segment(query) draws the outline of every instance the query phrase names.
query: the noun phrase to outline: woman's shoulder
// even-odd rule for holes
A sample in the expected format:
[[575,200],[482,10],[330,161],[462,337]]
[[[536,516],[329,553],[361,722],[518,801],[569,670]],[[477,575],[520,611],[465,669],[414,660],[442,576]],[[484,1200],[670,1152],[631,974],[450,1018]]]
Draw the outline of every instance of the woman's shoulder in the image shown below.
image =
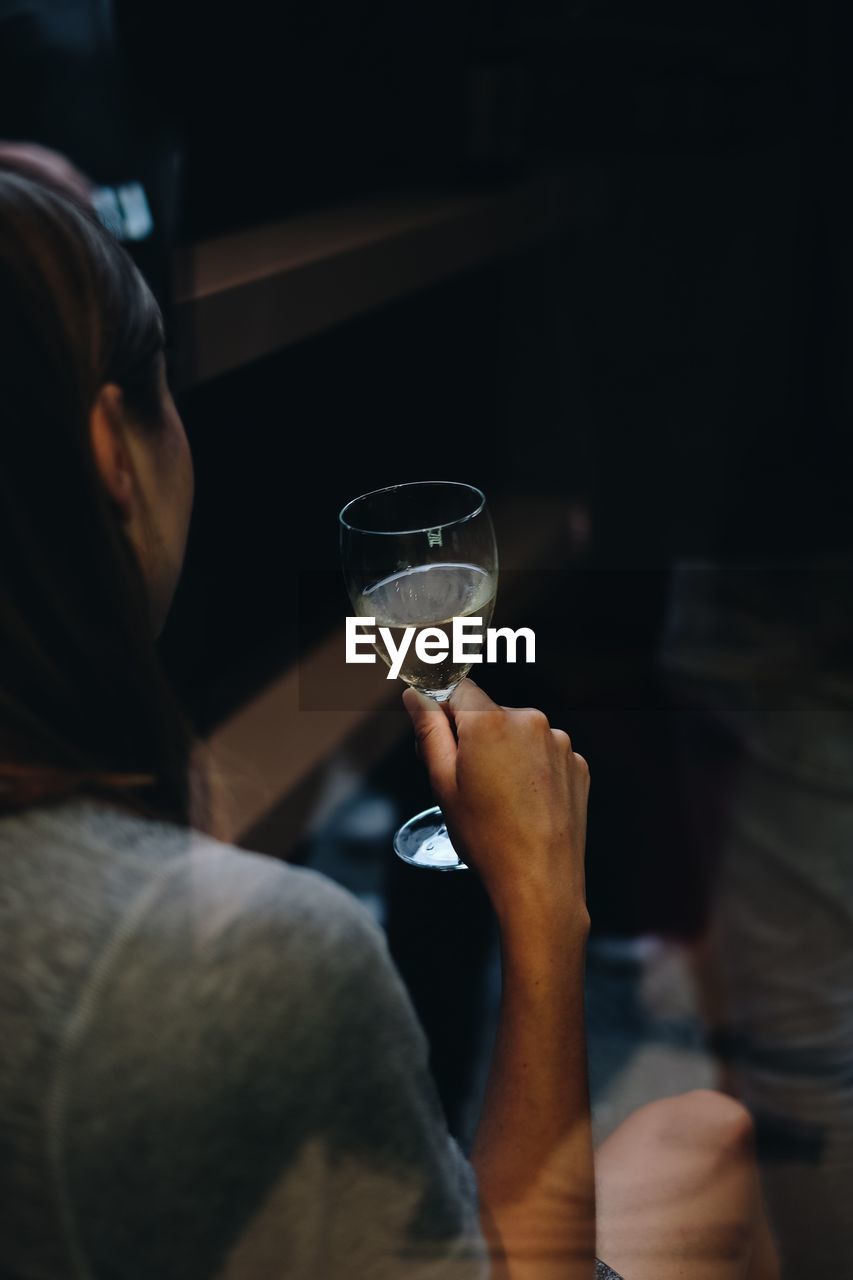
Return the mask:
[[17,955],[27,955],[29,942],[41,949],[48,947],[70,986],[134,985],[137,998],[180,972],[184,986],[193,980],[210,985],[226,973],[228,991],[240,985],[261,990],[287,973],[291,992],[318,976],[330,977],[343,966],[351,970],[358,960],[381,969],[389,965],[383,934],[362,904],[349,892],[317,872],[244,850],[188,828],[135,815],[98,802],[78,801],[36,810],[0,821],[0,883],[11,891],[0,895],[6,905],[0,912],[6,937],[14,937]]
[[[67,1065],[85,1063],[84,1077],[115,1070],[114,1057],[143,1061],[169,1075],[177,1058],[196,1064],[203,1060],[202,1044],[214,1038],[232,1067],[239,1058],[247,1065],[261,1058],[288,1056],[298,1041],[303,1055],[310,1041],[325,1043],[332,1029],[349,1020],[359,1022],[378,1001],[387,1012],[408,1004],[379,926],[355,896],[319,873],[236,847],[194,830],[86,805],[41,822],[42,846],[51,826],[62,825],[52,839],[109,865],[122,886],[109,908],[90,900],[89,906],[101,919],[98,941],[76,983],[72,1001],[87,1017],[71,1019],[78,1031],[65,1053]],[[90,873],[81,895],[103,896]],[[153,1028],[158,1032],[156,1047],[149,1037]]]
[[147,892],[152,901],[141,909],[140,926],[145,932],[144,921],[158,934],[164,933],[170,920],[176,925],[178,938],[186,940],[186,926],[190,923],[195,951],[249,934],[259,945],[264,938],[274,938],[280,954],[296,947],[315,954],[345,944],[351,948],[362,942],[370,947],[384,943],[384,935],[367,910],[352,893],[323,874],[306,867],[296,866],[270,855],[247,850],[198,831],[157,823],[148,827],[148,838],[158,843],[158,869]]
[[307,924],[318,915],[331,926],[370,922],[367,913],[350,893],[326,877],[307,868],[292,866],[272,856],[248,851],[194,829],[163,820],[145,817],[96,800],[82,799],[52,806],[37,807],[0,821],[0,843],[7,875],[26,873],[45,884],[58,874],[96,893],[100,884],[109,885],[116,906],[122,899],[140,909],[138,898],[154,899],[161,893],[173,901],[180,899],[212,912],[221,925],[224,913],[233,917],[247,904],[259,915],[286,917]]

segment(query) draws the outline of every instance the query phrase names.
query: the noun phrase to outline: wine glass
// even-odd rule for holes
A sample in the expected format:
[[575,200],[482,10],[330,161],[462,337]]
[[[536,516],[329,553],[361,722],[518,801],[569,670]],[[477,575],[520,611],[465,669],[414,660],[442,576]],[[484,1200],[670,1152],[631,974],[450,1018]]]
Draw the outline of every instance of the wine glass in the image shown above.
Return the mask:
[[[445,701],[471,668],[471,662],[453,662],[452,625],[453,618],[480,619],[482,637],[491,620],[497,586],[498,558],[493,526],[483,493],[473,486],[457,482],[433,481],[395,485],[368,493],[349,502],[340,512],[341,556],[346,587],[356,616],[374,618],[375,650],[390,668],[393,659],[379,633],[379,627],[388,628],[393,645],[398,649],[406,627],[415,629],[400,669],[400,678],[437,702]],[[431,807],[406,822],[395,834],[394,848],[399,857],[415,866],[439,870],[467,870],[452,845],[439,807]],[[447,639],[447,654],[427,653],[426,659],[415,652],[416,638],[425,628],[435,632],[433,640]],[[483,648],[475,630],[466,636],[466,651],[476,656]]]

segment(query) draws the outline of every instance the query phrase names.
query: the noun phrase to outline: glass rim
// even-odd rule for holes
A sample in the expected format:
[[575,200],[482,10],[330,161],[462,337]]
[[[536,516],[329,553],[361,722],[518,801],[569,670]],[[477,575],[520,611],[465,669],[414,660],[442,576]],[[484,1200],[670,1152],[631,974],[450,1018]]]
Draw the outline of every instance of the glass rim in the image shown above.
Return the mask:
[[[401,536],[425,533],[435,529],[445,529],[466,523],[482,513],[486,506],[485,494],[476,486],[457,481],[433,480],[435,481],[415,481],[381,487],[357,496],[349,501],[341,508],[338,518],[340,525],[351,532],[372,536]],[[348,510],[357,504],[371,498],[409,488],[424,488],[432,485],[450,487],[467,490],[478,498],[476,508],[460,517],[414,528],[389,530],[364,529],[344,518]]]

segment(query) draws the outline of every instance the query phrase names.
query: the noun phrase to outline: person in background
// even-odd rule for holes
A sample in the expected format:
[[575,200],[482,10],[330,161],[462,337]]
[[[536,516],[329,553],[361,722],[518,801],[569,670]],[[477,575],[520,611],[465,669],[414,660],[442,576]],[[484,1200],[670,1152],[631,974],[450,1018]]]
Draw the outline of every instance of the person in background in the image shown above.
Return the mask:
[[[164,310],[172,304],[172,252],[176,243],[181,197],[182,145],[170,71],[155,60],[153,38],[139,39],[146,7],[120,0],[0,0],[0,162],[69,189],[82,189],[99,216],[126,245]],[[158,30],[159,48],[169,48],[162,26]]]
[[[853,208],[847,172],[853,125],[850,62],[853,10],[826,0],[774,5],[644,6],[616,1],[563,10],[546,67],[559,62],[552,115],[565,155],[597,155],[615,192],[604,213],[571,233],[572,274],[563,290],[573,314],[576,349],[565,356],[573,438],[586,419],[592,557],[579,617],[596,621],[592,662],[563,660],[586,698],[594,679],[616,706],[598,735],[596,801],[607,790],[607,814],[593,811],[591,896],[599,929],[610,907],[616,928],[694,938],[701,1001],[724,1082],[751,1108],[767,1201],[786,1277],[798,1280],[847,1271],[853,1247],[853,786],[853,569],[851,312]],[[574,455],[550,468],[563,490],[578,481]],[[644,759],[651,785],[641,790],[622,738]],[[627,706],[642,674],[648,691],[639,716]],[[608,640],[614,651],[604,678],[598,675]],[[610,756],[613,786],[603,788]]]
[[75,1274],[116,1280],[435,1277],[585,1278],[617,1274],[594,1260],[595,1244],[628,1280],[769,1280],[778,1273],[758,1194],[748,1116],[736,1102],[708,1091],[658,1103],[637,1112],[599,1151],[593,1173],[583,1031],[583,955],[588,930],[583,865],[588,767],[540,712],[499,707],[469,681],[454,692],[447,715],[411,690],[404,696],[423,758],[458,845],[484,880],[500,925],[504,997],[487,1094],[469,1165],[448,1134],[427,1068],[427,1047],[377,926],[353,898],[322,876],[230,847],[204,834],[205,787],[189,729],[158,666],[155,644],[179,580],[193,498],[192,456],[164,374],[162,322],[154,298],[124,251],[80,205],[22,176],[0,173],[0,543],[0,1037],[4,1046],[0,1070],[0,1271],[8,1277]]

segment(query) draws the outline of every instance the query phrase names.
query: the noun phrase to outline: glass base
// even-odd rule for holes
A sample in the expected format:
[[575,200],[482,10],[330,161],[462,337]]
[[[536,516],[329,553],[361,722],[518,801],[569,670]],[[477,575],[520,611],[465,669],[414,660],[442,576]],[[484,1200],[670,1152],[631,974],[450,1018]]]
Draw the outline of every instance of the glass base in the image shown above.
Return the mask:
[[413,866],[442,871],[453,871],[468,870],[467,865],[459,859],[448,834],[440,808],[436,806],[425,810],[409,820],[396,832],[394,839],[394,850],[400,858]]

